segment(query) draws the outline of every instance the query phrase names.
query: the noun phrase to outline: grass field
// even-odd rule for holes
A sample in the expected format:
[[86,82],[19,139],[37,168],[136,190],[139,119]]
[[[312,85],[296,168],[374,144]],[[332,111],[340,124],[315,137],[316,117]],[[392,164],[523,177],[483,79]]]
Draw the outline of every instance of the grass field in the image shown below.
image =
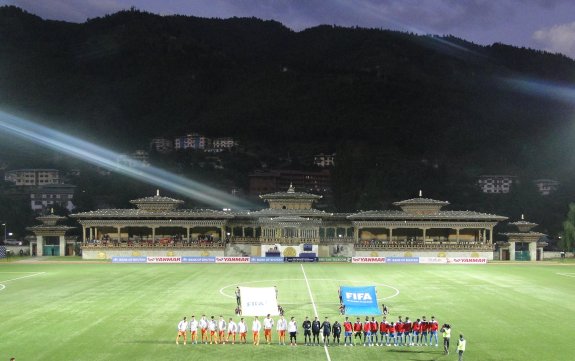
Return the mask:
[[235,306],[233,292],[236,285],[255,286],[278,286],[279,303],[283,305],[288,317],[295,316],[300,326],[305,316],[315,316],[304,272],[320,319],[326,316],[342,321],[343,317],[338,315],[337,289],[339,285],[376,285],[380,299],[391,307],[388,320],[395,321],[398,315],[414,318],[434,315],[440,323],[449,322],[453,327],[453,340],[462,331],[468,340],[465,360],[573,360],[572,338],[575,321],[575,264],[553,264],[425,265],[281,264],[273,265],[134,265],[85,262],[55,262],[0,262],[0,361],[13,356],[20,360],[322,360],[376,359],[397,360],[457,360],[453,341],[451,355],[443,356],[441,347],[328,347],[295,347],[272,345],[175,345],[176,327],[181,317],[201,314],[231,317]]

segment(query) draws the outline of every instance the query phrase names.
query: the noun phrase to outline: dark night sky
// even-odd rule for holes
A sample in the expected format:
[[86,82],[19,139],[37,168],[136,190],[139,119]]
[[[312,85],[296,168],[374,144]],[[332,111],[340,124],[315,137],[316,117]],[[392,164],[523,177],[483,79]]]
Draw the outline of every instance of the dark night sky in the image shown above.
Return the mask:
[[575,59],[575,1],[571,0],[0,0],[0,5],[12,4],[44,18],[79,22],[132,7],[163,15],[176,14],[224,18],[236,16],[278,20],[294,30],[300,30],[320,24],[331,24],[394,29],[413,32],[445,35],[449,34],[484,45],[497,42],[563,53]]

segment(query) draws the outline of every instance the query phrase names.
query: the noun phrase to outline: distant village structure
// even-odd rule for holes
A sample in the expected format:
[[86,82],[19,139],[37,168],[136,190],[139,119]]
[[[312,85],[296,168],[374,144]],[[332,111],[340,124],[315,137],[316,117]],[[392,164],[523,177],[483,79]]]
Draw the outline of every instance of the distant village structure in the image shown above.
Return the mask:
[[59,170],[55,169],[17,169],[5,172],[5,180],[12,183],[17,186],[36,186],[48,184],[56,184],[60,183],[60,174]]
[[329,169],[324,169],[317,171],[281,170],[265,170],[253,172],[249,176],[249,195],[257,195],[284,190],[292,185],[296,188],[309,192],[325,195],[331,193],[331,173]]
[[513,184],[517,181],[517,177],[509,175],[484,175],[479,177],[478,184],[481,189],[483,193],[509,193]]
[[269,206],[263,209],[250,211],[202,209],[178,209],[183,201],[159,195],[133,200],[135,208],[125,209],[105,209],[71,214],[82,226],[83,257],[89,259],[139,255],[156,256],[217,256],[346,257],[360,256],[409,257],[477,257],[493,259],[494,243],[493,227],[507,217],[479,212],[445,210],[448,202],[420,197],[393,203],[400,209],[390,210],[365,211],[354,213],[330,213],[313,208],[322,195],[296,191],[291,185],[286,191],[267,193],[260,196]]

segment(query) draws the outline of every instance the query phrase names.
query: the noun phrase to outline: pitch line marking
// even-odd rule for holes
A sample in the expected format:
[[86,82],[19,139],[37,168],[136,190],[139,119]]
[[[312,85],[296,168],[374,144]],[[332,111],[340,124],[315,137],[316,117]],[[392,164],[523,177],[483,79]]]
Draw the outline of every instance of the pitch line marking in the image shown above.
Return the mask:
[[4,290],[6,287],[3,283],[31,277],[37,276],[43,274],[47,273],[45,272],[1,272],[4,273],[34,273],[25,276],[14,278],[6,280],[1,280],[0,283],[0,291]]
[[[304,269],[303,264],[300,264],[301,268],[307,287],[314,311],[315,317],[319,319],[319,317],[315,303],[313,296],[307,276]],[[326,344],[323,335],[323,331],[321,335],[322,340],[324,343],[324,348],[326,355],[328,361],[332,361]]]
[[[248,284],[269,282],[271,283],[275,283],[283,281],[302,281],[305,279],[276,279],[272,280],[259,280],[246,282],[242,282],[239,284],[233,284],[227,285],[219,289],[220,294],[225,297],[234,299],[236,295],[230,295],[225,293],[224,290],[231,287]],[[377,298],[378,301],[391,299],[399,295],[400,291],[396,288],[392,286],[385,284],[380,283],[368,282],[379,286],[389,288],[395,291],[391,296]],[[323,278],[321,279],[308,279],[311,281],[335,281],[345,283],[365,283],[363,281],[338,280],[327,278]],[[335,302],[323,303],[320,304],[330,305],[328,304],[334,304],[339,305],[339,302]],[[297,304],[301,304],[299,303],[282,303],[282,305]]]
[[557,273],[557,275],[561,275],[562,276],[575,278],[575,273]]

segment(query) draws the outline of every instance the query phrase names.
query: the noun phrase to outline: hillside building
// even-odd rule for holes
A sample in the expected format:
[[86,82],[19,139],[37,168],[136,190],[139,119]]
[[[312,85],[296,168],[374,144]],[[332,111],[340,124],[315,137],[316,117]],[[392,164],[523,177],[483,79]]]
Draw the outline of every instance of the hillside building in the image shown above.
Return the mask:
[[60,174],[59,170],[55,169],[19,169],[5,172],[5,180],[9,182],[13,183],[18,186],[38,186],[48,184],[56,184],[60,183]]
[[478,184],[481,189],[483,193],[509,193],[513,184],[513,183],[517,182],[517,177],[509,175],[484,175],[479,177]]

